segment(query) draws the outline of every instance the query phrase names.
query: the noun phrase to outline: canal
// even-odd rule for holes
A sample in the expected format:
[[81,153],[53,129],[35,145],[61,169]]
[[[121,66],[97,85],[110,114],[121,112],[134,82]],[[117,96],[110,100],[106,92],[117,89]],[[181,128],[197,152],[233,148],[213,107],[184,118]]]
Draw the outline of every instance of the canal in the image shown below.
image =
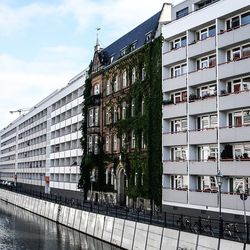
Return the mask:
[[89,236],[68,228],[19,208],[0,200],[0,250],[65,250],[63,249],[72,250],[81,250],[85,249],[96,250],[115,250],[119,248],[113,246]]

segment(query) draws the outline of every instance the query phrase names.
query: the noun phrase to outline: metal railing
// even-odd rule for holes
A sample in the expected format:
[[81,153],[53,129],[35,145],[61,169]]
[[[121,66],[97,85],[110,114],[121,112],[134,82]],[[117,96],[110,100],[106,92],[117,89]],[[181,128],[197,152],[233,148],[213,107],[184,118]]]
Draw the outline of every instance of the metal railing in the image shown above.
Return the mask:
[[0,184],[0,188],[3,189],[41,199],[78,209],[95,213],[128,220],[174,229],[207,236],[231,240],[246,243],[250,243],[250,238],[249,223],[246,224],[227,220],[212,219],[208,216],[207,218],[183,215],[165,212],[161,213],[158,211],[150,211],[142,209],[136,209],[103,202],[103,203],[84,201],[79,199],[69,198],[52,194],[46,194],[42,192],[32,190],[18,187],[8,186]]

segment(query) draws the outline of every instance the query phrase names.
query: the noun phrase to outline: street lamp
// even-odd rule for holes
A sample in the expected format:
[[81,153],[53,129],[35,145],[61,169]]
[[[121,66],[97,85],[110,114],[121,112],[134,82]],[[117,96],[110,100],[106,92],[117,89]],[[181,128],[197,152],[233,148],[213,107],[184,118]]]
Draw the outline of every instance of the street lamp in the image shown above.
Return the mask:
[[93,182],[97,181],[95,180],[95,176],[93,175],[90,176],[91,188],[91,201],[93,201]]
[[219,235],[221,238],[223,229],[222,226],[222,220],[221,205],[221,188],[223,180],[223,176],[221,172],[219,170],[216,176],[217,182],[219,189],[219,224],[220,222],[219,227]]

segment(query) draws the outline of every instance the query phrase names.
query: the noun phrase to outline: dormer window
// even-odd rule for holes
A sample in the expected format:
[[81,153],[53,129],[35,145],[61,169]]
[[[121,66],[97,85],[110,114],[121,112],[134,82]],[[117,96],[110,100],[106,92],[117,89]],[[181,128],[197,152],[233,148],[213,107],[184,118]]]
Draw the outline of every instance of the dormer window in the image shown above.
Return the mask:
[[114,58],[114,56],[111,56],[110,59],[110,64],[113,62]]
[[149,42],[152,38],[152,32],[150,32],[146,34],[146,42]]
[[126,55],[126,47],[120,50],[120,55],[121,57]]
[[131,44],[130,49],[131,52],[135,50],[136,48],[136,42],[135,42]]

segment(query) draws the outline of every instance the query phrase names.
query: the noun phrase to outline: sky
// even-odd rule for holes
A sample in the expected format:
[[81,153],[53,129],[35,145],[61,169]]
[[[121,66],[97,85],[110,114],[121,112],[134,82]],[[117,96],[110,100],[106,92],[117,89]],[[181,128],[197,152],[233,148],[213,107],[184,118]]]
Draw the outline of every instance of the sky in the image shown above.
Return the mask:
[[[21,109],[27,109],[34,106],[52,92],[65,86],[69,80],[86,68],[92,58],[96,39],[96,28],[101,27],[99,35],[101,46],[104,48],[135,27],[159,11],[162,7],[164,0],[52,0],[0,0],[0,130],[16,119],[18,114],[10,114],[9,111]],[[183,0],[169,0],[166,2],[177,4]]]

